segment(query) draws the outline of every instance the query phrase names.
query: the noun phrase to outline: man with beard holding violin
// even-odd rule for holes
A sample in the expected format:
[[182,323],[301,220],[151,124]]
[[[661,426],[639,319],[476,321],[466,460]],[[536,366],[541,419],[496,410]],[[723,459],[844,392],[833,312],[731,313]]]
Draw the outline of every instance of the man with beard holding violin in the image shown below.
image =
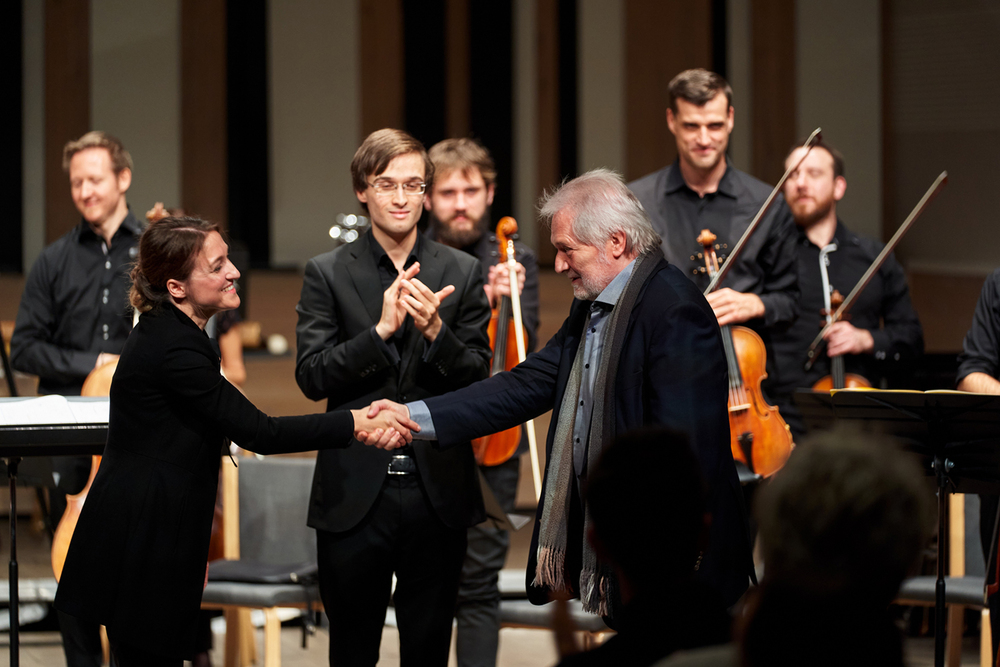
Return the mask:
[[[824,336],[824,345],[810,371],[805,370],[808,348],[826,322],[820,311],[825,308],[821,270],[822,249],[835,246],[825,254],[830,290],[837,289],[845,299],[884,247],[882,243],[853,234],[838,217],[836,207],[847,188],[843,158],[839,151],[820,140],[785,182],[784,193],[797,226],[795,246],[801,295],[799,319],[788,329],[772,336],[778,371],[773,381],[774,397],[787,423],[797,437],[805,432],[804,422],[793,401],[793,394],[798,387],[808,389],[831,372],[831,357],[844,356],[846,371],[864,376],[876,387],[882,377],[904,371],[923,351],[922,328],[910,300],[904,271],[891,254],[875,274],[850,311],[850,319],[834,323]],[[797,147],[786,157],[786,167],[800,160],[805,149]]]
[[[496,309],[502,297],[510,295],[509,268],[502,262],[489,211],[495,192],[496,169],[489,152],[475,140],[462,138],[442,140],[430,149],[429,156],[434,166],[435,178],[423,205],[430,213],[429,238],[471,254],[480,260],[483,272],[484,286],[492,308]],[[494,666],[496,662],[500,624],[498,574],[504,564],[510,541],[507,531],[484,525],[468,528],[468,545],[462,572],[456,609],[458,666],[463,667]],[[526,332],[526,352],[532,352],[536,346],[539,317],[538,268],[534,252],[522,243],[514,241],[522,319]],[[522,438],[517,450],[508,460],[498,465],[479,465],[480,470],[505,512],[514,511],[521,455],[526,447],[526,436]]]

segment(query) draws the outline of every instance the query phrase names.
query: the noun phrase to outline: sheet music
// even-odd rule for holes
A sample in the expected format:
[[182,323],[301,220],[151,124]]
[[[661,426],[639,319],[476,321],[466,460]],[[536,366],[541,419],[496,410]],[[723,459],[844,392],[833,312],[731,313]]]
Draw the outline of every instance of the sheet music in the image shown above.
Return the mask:
[[110,404],[108,399],[79,399],[69,400],[63,396],[52,395],[34,398],[0,400],[0,426],[44,425],[53,424],[74,424],[107,423],[109,419],[109,408]]

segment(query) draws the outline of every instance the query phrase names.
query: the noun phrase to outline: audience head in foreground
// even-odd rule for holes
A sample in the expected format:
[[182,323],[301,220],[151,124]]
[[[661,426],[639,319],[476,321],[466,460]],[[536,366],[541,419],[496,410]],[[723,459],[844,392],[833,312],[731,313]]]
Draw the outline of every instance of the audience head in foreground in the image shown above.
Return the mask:
[[[650,665],[677,650],[720,644],[729,641],[731,621],[721,596],[694,576],[708,543],[710,516],[707,509],[707,490],[699,461],[684,434],[659,427],[631,431],[619,437],[603,453],[588,480],[585,493],[589,520],[588,537],[602,567],[611,567],[618,577],[606,579],[618,583],[622,608],[613,621],[618,634],[595,650],[564,657],[559,667],[582,667],[592,665]],[[664,478],[664,468],[671,470],[669,480]]]
[[915,459],[881,437],[840,430],[819,436],[796,449],[785,468],[761,491],[757,507],[766,574],[751,604],[743,639],[744,665],[800,665],[804,660],[815,665],[902,665],[902,637],[886,612],[904,578],[909,574],[927,538],[931,514],[931,496],[925,484],[925,476]]

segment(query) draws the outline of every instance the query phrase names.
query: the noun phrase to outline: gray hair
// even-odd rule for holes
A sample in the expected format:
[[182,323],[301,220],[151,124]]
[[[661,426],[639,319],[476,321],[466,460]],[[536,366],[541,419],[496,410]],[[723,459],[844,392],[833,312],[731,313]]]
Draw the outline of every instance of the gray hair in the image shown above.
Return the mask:
[[567,210],[573,218],[572,228],[574,236],[586,244],[601,247],[615,232],[622,231],[626,238],[626,255],[638,255],[657,247],[661,242],[640,202],[628,188],[620,174],[609,169],[595,169],[562,184],[554,190],[543,195],[539,203],[539,211],[543,225],[551,226],[552,219],[559,211]]

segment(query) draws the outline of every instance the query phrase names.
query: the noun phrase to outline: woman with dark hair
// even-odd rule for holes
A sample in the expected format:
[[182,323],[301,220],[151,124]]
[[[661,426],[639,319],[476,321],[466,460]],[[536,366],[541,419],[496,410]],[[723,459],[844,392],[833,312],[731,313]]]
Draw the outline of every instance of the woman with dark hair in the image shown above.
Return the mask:
[[369,444],[385,445],[409,438],[410,423],[368,418],[365,409],[292,417],[272,418],[260,412],[220,374],[220,357],[202,329],[213,314],[239,306],[235,281],[240,274],[228,259],[228,247],[214,224],[195,218],[167,217],[150,225],[141,237],[130,299],[141,315],[124,347],[112,385],[108,444],[70,546],[54,605],[61,611],[106,625],[117,665],[178,665],[191,655],[204,580],[220,463],[230,439],[246,449],[266,454],[349,446],[357,433]]

